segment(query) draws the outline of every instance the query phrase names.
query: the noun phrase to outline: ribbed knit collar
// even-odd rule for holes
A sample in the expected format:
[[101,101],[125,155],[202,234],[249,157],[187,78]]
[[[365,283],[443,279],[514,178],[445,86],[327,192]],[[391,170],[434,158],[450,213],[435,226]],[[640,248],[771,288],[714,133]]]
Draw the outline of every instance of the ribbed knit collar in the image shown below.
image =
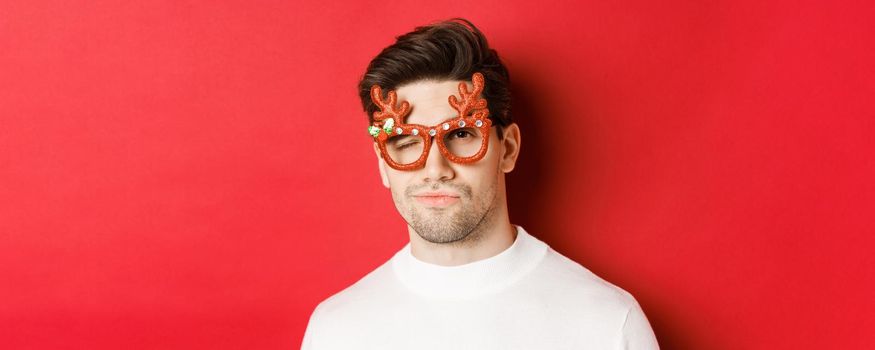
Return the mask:
[[515,226],[517,230],[517,237],[511,246],[497,255],[462,265],[452,266],[442,266],[422,261],[413,256],[409,242],[392,257],[392,268],[402,283],[416,293],[429,298],[447,299],[468,298],[499,291],[518,280],[535,267],[545,255],[548,247],[545,243],[530,235],[521,226]]

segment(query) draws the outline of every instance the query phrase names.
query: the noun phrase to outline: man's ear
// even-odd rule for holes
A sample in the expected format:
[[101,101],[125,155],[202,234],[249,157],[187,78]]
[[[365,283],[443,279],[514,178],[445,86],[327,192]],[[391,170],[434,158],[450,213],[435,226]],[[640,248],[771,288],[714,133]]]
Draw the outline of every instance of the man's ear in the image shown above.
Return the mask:
[[502,150],[500,162],[500,169],[505,173],[510,173],[514,168],[520,151],[521,139],[520,130],[517,124],[511,122],[511,124],[503,128],[503,139],[499,141],[502,146]]
[[390,188],[386,171],[386,162],[382,159],[382,155],[378,146],[376,142],[374,142],[373,145],[375,153],[377,157],[378,165],[379,172],[382,180],[383,185],[387,188]]

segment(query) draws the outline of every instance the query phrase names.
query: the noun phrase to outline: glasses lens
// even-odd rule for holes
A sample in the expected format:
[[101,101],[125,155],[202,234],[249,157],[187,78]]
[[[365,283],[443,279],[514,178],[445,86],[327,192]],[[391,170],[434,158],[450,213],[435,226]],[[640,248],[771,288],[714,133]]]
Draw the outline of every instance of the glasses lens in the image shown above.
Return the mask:
[[422,136],[406,135],[397,135],[389,138],[386,142],[386,150],[390,158],[396,163],[403,165],[414,163],[423,154],[425,141]]
[[448,151],[456,156],[465,158],[473,156],[479,152],[483,144],[482,142],[483,136],[479,128],[467,127],[463,127],[451,130],[444,135],[443,142]]

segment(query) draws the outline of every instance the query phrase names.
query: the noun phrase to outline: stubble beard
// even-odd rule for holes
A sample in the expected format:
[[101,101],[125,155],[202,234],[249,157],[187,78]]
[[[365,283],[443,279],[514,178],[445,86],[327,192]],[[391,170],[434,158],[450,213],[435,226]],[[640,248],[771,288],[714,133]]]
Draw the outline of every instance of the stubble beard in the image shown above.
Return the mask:
[[[480,233],[491,223],[494,211],[494,203],[496,194],[494,182],[487,191],[475,198],[470,187],[462,184],[442,183],[434,183],[412,186],[408,187],[404,192],[403,207],[396,197],[395,201],[398,208],[406,207],[406,211],[402,211],[402,216],[418,235],[426,241],[437,244],[453,244],[462,245],[475,242],[480,238]],[[432,191],[442,188],[449,188],[460,194],[460,201],[455,205],[448,208],[425,208],[417,206],[413,194],[425,187],[430,187]]]

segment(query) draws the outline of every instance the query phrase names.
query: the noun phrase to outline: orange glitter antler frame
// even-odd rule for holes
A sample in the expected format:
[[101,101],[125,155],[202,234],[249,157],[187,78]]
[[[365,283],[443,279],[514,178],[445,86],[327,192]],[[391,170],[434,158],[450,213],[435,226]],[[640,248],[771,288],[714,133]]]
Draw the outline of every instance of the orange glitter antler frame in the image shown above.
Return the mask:
[[[382,97],[382,89],[375,84],[371,89],[371,99],[381,110],[373,113],[374,124],[368,127],[370,133],[374,138],[386,163],[391,167],[398,170],[413,170],[423,167],[428,156],[432,140],[436,140],[439,150],[445,158],[453,162],[461,164],[469,164],[479,161],[488,150],[489,132],[492,125],[486,100],[480,96],[485,86],[485,79],[481,73],[477,72],[472,75],[473,89],[469,93],[467,83],[459,82],[459,99],[453,94],[448,97],[449,104],[458,112],[457,116],[436,125],[428,126],[413,124],[405,124],[404,120],[411,111],[410,105],[406,100],[401,103],[400,108],[396,108],[397,100],[397,93],[393,90],[388,92],[386,101]],[[422,153],[415,161],[403,164],[395,161],[389,154],[386,143],[393,137],[403,135],[419,137],[424,142]],[[444,141],[446,135],[465,129],[475,129],[481,137],[479,150],[471,156],[460,156],[450,151]]]
[[374,112],[373,117],[376,122],[382,122],[388,118],[388,128],[385,127],[386,122],[384,122],[384,128],[387,134],[391,132],[392,124],[402,124],[404,119],[410,113],[410,106],[407,101],[403,101],[399,109],[395,110],[395,106],[397,101],[397,95],[394,90],[390,91],[389,90],[387,102],[382,100],[382,91],[380,87],[376,85],[374,85],[371,90],[371,96],[372,100],[381,110]]

